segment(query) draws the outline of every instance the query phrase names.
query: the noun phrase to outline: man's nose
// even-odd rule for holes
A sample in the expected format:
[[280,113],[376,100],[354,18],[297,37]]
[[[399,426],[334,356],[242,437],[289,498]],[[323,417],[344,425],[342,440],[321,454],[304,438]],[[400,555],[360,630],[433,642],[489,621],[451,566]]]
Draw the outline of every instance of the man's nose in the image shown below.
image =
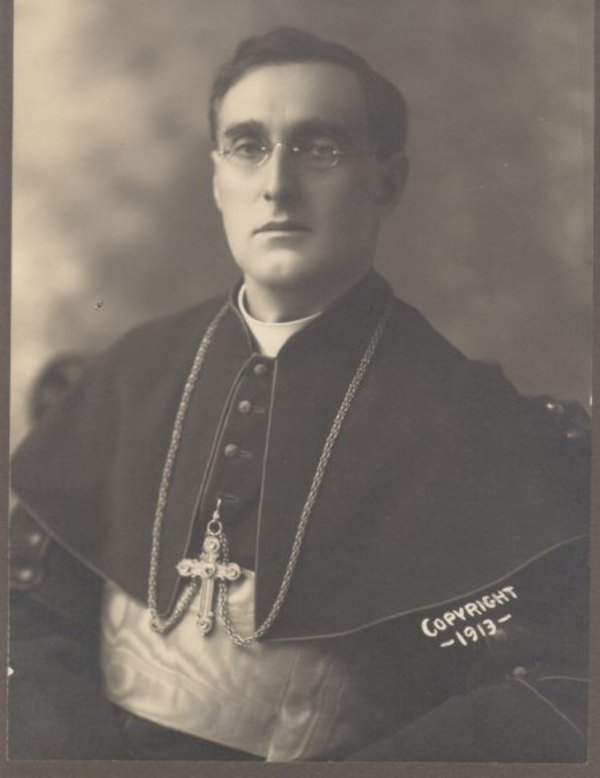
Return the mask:
[[294,199],[298,194],[298,172],[291,148],[285,144],[278,142],[273,144],[271,153],[264,165],[264,183],[263,196],[266,201],[286,202]]

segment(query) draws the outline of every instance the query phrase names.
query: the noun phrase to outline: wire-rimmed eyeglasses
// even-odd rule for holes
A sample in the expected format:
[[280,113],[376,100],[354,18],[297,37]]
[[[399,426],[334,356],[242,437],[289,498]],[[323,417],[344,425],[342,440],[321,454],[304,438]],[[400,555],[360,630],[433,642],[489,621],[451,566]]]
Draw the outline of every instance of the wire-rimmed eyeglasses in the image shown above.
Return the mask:
[[294,161],[303,168],[314,170],[328,170],[335,167],[347,153],[342,147],[333,142],[320,140],[303,143],[289,144],[281,142],[265,143],[244,140],[222,149],[217,149],[216,153],[240,169],[251,169],[259,167],[266,163],[272,155],[276,147],[283,147],[289,151]]

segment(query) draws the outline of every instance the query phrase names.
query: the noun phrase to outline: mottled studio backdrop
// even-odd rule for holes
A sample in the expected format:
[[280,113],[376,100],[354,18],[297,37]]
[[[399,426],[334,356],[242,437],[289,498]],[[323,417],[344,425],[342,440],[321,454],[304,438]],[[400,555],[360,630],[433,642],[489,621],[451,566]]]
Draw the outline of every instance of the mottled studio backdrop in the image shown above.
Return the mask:
[[593,0],[16,0],[15,39],[16,71],[13,297],[13,445],[26,428],[25,399],[32,381],[49,356],[64,350],[98,351],[136,323],[193,303],[228,288],[235,276],[211,197],[205,106],[211,73],[241,38],[280,25],[298,25],[354,47],[403,89],[411,108],[411,178],[403,202],[383,234],[377,264],[401,296],[421,309],[441,331],[469,355],[500,361],[519,388],[528,393],[548,392],[586,402],[589,398]]

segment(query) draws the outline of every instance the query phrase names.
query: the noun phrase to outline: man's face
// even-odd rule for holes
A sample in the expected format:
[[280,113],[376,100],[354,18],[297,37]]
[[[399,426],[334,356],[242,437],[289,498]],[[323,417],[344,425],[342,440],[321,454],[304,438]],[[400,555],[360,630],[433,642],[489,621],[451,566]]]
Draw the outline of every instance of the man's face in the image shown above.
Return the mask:
[[[359,278],[370,266],[376,242],[381,214],[390,207],[388,163],[377,160],[369,145],[366,101],[360,84],[352,72],[341,66],[325,63],[296,63],[262,66],[248,73],[227,92],[219,109],[216,144],[220,150],[230,148],[234,144],[287,144],[276,146],[266,162],[255,168],[240,168],[230,159],[215,152],[214,192],[232,254],[247,280],[271,291],[334,288],[345,278]],[[314,169],[304,166],[291,152],[288,146],[333,142],[345,151],[339,163],[330,169]]]

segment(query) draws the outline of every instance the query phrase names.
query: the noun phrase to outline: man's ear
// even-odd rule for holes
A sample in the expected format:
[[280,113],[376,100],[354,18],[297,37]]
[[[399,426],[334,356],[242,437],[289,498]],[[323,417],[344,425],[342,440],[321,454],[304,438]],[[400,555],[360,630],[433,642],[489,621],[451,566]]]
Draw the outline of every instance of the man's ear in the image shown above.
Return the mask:
[[396,206],[400,199],[405,187],[409,170],[409,160],[402,152],[398,152],[390,157],[380,161],[381,168],[380,173],[379,189],[376,201],[378,205],[387,209],[391,209]]
[[211,155],[213,162],[213,169],[212,186],[213,196],[217,209],[221,212],[221,205],[219,189],[217,181],[217,166],[219,161],[217,151],[212,151]]

